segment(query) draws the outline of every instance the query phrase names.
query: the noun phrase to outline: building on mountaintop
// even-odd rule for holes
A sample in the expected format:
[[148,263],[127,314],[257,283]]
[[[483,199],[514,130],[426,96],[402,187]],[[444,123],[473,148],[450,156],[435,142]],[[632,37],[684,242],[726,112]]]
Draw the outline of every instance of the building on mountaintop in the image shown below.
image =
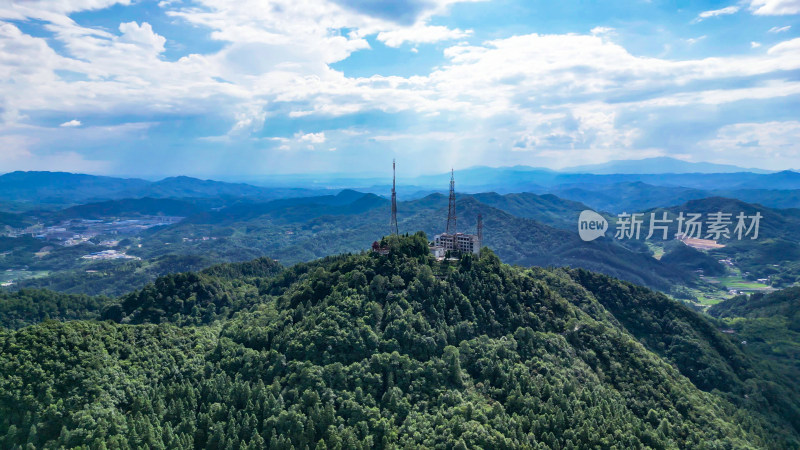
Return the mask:
[[435,235],[431,248],[432,254],[438,259],[444,259],[447,253],[466,253],[479,254],[482,244],[483,231],[482,216],[478,214],[478,234],[473,234],[461,233],[457,231],[457,226],[456,203],[454,185],[454,174],[451,168],[451,174],[447,224],[445,233]]

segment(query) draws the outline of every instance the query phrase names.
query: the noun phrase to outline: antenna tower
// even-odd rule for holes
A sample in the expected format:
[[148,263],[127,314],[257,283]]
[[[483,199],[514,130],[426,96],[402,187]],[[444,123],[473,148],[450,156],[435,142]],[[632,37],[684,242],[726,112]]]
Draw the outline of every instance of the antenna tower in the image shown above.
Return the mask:
[[479,249],[482,249],[483,245],[483,224],[482,215],[480,212],[477,217],[477,229],[478,243]]
[[450,191],[449,195],[448,216],[446,230],[446,234],[455,234],[456,232],[457,221],[456,216],[456,209],[454,183],[454,176],[453,169],[451,169]]
[[392,234],[399,234],[398,230],[397,217],[396,194],[396,185],[395,164],[395,160],[393,160],[393,182],[391,194],[391,221],[390,226]]

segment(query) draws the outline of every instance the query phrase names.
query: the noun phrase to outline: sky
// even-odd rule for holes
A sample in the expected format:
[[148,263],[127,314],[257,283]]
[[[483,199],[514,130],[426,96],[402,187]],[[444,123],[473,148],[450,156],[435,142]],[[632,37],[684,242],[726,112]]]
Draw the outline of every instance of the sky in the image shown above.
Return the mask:
[[384,174],[394,158],[405,175],[445,172],[451,167],[528,165],[553,168],[661,156],[775,170],[800,169],[800,0],[683,1],[395,0],[161,0],[0,0],[0,173],[16,170],[51,170],[149,178],[176,175],[235,180],[299,173]]

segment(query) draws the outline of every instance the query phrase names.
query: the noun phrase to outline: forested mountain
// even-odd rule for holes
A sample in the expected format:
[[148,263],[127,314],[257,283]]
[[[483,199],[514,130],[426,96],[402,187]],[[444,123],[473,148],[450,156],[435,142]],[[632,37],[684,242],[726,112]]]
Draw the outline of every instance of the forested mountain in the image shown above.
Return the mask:
[[501,210],[518,217],[533,219],[543,224],[571,231],[575,229],[580,212],[590,208],[582,203],[564,199],[551,194],[538,195],[531,193],[508,194],[502,195],[491,192],[487,193],[472,194],[471,197],[481,203]]
[[269,221],[282,224],[299,224],[321,216],[334,215],[355,215],[380,207],[386,208],[389,204],[388,200],[373,194],[367,194],[351,190],[343,190],[336,195],[332,195],[279,199],[264,203],[246,203],[233,205],[216,211],[211,211],[191,217],[186,221],[186,225],[195,224],[221,226],[254,221]]
[[678,267],[688,271],[701,270],[705,276],[723,276],[726,272],[726,268],[720,263],[718,259],[703,251],[695,249],[677,241],[672,241],[665,244],[665,252],[659,261],[673,267]]
[[282,270],[269,260],[216,267],[202,273],[174,275],[103,306],[102,316],[115,322],[47,322],[13,331],[0,331],[0,429],[3,446],[67,447],[86,446],[166,448],[394,448],[398,447],[487,448],[796,448],[800,443],[797,407],[786,394],[788,387],[698,313],[652,291],[581,270],[526,269],[504,265],[491,251],[442,264],[430,258],[425,235],[386,238],[390,254],[365,253],[332,257]]
[[[773,378],[789,388],[790,392],[783,396],[788,399],[800,404],[800,384],[796,383],[800,375],[800,287],[793,287],[767,294],[759,293],[734,297],[711,307],[707,312],[713,316],[721,318],[730,329],[726,330],[739,341],[746,353],[758,356],[759,370],[774,374]],[[770,396],[770,401],[777,403],[781,401],[773,392]]]
[[733,318],[737,317],[750,318],[764,318],[782,316],[791,319],[794,324],[791,328],[800,333],[800,287],[793,287],[765,295],[759,294],[738,296],[713,306],[708,312],[713,316],[723,318]]
[[655,207],[680,204],[690,200],[708,197],[709,193],[705,190],[675,186],[657,186],[638,181],[597,186],[579,185],[570,185],[553,188],[551,192],[558,197],[584,203],[594,209],[616,214],[624,212],[630,213],[639,212]]
[[14,329],[38,323],[49,319],[66,320],[93,319],[98,318],[103,307],[110,303],[111,299],[107,297],[69,294],[60,293],[48,290],[28,289],[23,289],[15,292],[0,290],[0,327]]
[[[167,254],[144,260],[119,260],[101,261],[81,264],[76,267],[68,267],[47,276],[20,281],[13,287],[47,289],[65,293],[117,296],[142,287],[163,275],[177,272],[198,271],[220,262],[214,255],[191,254],[187,255],[173,254]],[[65,263],[73,266],[77,256],[73,254],[73,258],[65,258]],[[83,252],[96,250],[84,248]]]

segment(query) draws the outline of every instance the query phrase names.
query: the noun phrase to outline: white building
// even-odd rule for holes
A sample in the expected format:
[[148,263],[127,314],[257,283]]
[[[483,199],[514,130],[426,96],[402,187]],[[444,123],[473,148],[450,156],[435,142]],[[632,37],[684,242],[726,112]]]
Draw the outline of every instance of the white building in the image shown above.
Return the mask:
[[443,260],[444,259],[446,255],[446,251],[443,247],[432,245],[430,248],[433,257],[439,260]]
[[434,236],[434,247],[439,247],[445,251],[458,251],[468,253],[478,254],[480,250],[480,241],[478,235],[459,233],[451,234],[444,233]]

